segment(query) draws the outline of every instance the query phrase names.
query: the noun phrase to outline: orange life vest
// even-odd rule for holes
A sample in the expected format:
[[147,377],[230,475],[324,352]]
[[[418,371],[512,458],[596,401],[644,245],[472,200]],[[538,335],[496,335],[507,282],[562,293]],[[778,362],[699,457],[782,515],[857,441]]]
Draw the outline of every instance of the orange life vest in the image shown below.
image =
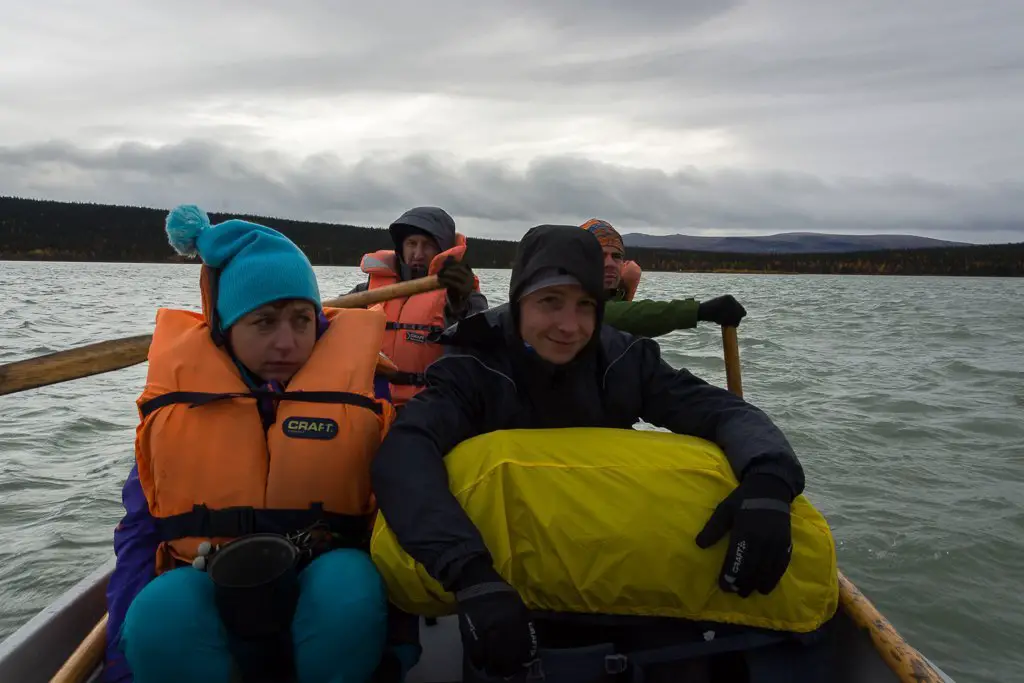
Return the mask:
[[[388,317],[381,350],[401,371],[408,374],[407,383],[391,383],[391,400],[396,406],[405,403],[423,388],[422,374],[431,363],[442,355],[443,348],[433,339],[444,330],[444,309],[446,302],[446,290],[440,289],[408,297],[393,299],[373,307],[382,309]],[[361,270],[369,275],[368,290],[394,284],[399,281],[399,266],[396,251],[382,250],[364,255],[361,261]],[[429,264],[428,275],[435,275],[449,256],[461,261],[466,251],[466,238],[457,232],[455,246],[436,255]],[[479,292],[479,280],[474,275],[474,289]]]
[[150,350],[146,387],[137,401],[141,419],[134,445],[140,481],[162,540],[157,554],[157,573],[174,568],[176,559],[191,562],[201,541],[220,543],[245,534],[261,532],[292,533],[319,523],[345,538],[365,538],[377,507],[370,488],[370,463],[394,416],[394,407],[374,395],[374,376],[378,361],[385,317],[380,311],[324,309],[331,324],[318,340],[310,357],[278,396],[275,422],[265,430],[254,398],[230,355],[214,343],[204,315],[183,310],[159,309]]
[[635,261],[630,260],[623,262],[621,270],[621,279],[620,286],[624,291],[624,301],[632,301],[638,288],[642,273],[640,266]]

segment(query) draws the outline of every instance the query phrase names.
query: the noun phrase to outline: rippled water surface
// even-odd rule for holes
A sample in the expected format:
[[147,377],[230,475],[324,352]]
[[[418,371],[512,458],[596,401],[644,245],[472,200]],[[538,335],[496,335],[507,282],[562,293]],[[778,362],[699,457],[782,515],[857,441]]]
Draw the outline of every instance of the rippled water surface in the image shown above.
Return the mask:
[[[808,496],[827,516],[838,542],[840,566],[909,640],[959,682],[1024,680],[1024,321],[1024,280],[831,276],[763,276],[652,273],[644,276],[639,295],[656,299],[735,294],[750,311],[739,331],[745,396],[766,410],[788,434],[807,470]],[[120,488],[133,460],[134,400],[142,386],[145,365],[0,398],[0,639],[8,634],[111,555],[111,532],[121,513]],[[151,332],[156,306],[198,307],[198,267],[174,265],[22,263],[0,262],[0,364],[86,343]],[[724,386],[720,335],[716,327],[703,323],[699,329],[674,333],[660,339],[667,361]],[[355,268],[317,268],[324,296],[340,295],[362,279]],[[509,271],[479,271],[483,287],[493,304],[505,301]]]

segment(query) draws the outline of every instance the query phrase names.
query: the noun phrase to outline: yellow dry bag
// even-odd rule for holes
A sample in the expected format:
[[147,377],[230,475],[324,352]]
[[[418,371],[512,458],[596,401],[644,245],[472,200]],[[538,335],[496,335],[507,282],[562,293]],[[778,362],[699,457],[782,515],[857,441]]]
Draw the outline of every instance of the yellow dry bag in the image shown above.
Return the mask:
[[[818,628],[835,613],[839,601],[834,542],[825,518],[801,495],[792,504],[793,560],[779,584],[768,596],[756,592],[745,599],[719,589],[718,577],[727,547],[727,538],[704,551],[694,541],[716,506],[739,484],[720,448],[700,438],[650,431],[586,428],[534,430],[507,430],[481,435],[460,444],[445,457],[451,490],[481,533],[501,575],[514,586],[530,609],[561,612],[661,616],[728,623],[804,633]],[[396,607],[426,617],[454,613],[454,598],[399,546],[383,515],[377,517],[370,549]]]

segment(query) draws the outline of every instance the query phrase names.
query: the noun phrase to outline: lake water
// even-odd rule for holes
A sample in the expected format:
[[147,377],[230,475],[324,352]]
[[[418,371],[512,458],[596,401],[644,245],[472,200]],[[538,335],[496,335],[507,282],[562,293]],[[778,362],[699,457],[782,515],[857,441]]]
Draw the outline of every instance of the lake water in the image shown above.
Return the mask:
[[[807,496],[827,517],[836,536],[840,566],[910,641],[960,683],[1021,680],[1024,665],[1024,377],[1024,279],[899,278],[895,277],[716,275],[651,273],[644,276],[639,295],[659,299],[734,294],[750,312],[739,331],[745,394],[785,429],[807,470]],[[144,364],[129,369],[0,398],[0,639],[7,635],[110,556],[112,531],[121,514],[120,487],[132,464],[136,398],[143,384]],[[199,307],[197,265],[28,263],[0,262],[0,364],[92,342],[151,332],[156,306]],[[725,386],[719,328],[704,322],[698,329],[673,333],[660,339],[667,362]],[[362,279],[356,268],[317,268],[324,297],[341,295]],[[505,301],[509,271],[478,272],[492,305]]]

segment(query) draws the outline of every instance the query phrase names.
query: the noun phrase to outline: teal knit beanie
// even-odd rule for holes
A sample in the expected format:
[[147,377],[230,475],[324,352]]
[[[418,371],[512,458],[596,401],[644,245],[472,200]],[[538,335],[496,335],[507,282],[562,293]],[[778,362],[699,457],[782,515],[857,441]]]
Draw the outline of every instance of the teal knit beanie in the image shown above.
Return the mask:
[[179,254],[192,257],[198,254],[205,264],[219,271],[217,299],[217,312],[223,332],[246,314],[268,303],[284,299],[309,300],[320,312],[321,302],[316,276],[306,255],[288,238],[274,229],[239,219],[233,219],[212,226],[206,213],[193,204],[175,207],[167,216],[166,227],[169,242]]

